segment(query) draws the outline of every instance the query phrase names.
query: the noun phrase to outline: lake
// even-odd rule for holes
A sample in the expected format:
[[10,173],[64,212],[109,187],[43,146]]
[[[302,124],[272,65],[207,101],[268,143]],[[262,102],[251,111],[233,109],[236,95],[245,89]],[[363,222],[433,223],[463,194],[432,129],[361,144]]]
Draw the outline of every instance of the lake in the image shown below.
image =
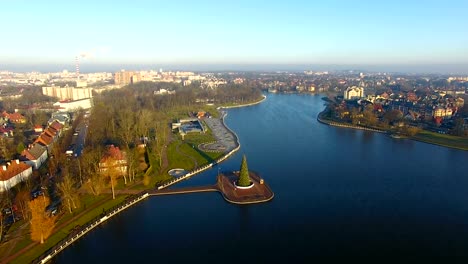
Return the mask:
[[[87,235],[55,258],[55,263],[140,262],[175,263],[190,261],[208,263],[245,262],[276,262],[287,258],[289,262],[310,262],[320,259],[332,260],[369,259],[379,261],[405,256],[404,260],[418,261],[457,256],[468,259],[468,152],[446,148],[405,139],[394,139],[382,134],[328,126],[317,122],[317,114],[325,108],[321,96],[268,94],[268,98],[261,104],[249,107],[228,110],[226,124],[238,134],[242,148],[232,157],[218,166],[220,170],[238,170],[242,156],[246,154],[250,170],[258,171],[275,193],[274,199],[269,203],[242,206],[226,203],[219,193],[207,193],[152,197],[122,213]],[[173,187],[202,185],[214,183],[218,171],[217,167]]]

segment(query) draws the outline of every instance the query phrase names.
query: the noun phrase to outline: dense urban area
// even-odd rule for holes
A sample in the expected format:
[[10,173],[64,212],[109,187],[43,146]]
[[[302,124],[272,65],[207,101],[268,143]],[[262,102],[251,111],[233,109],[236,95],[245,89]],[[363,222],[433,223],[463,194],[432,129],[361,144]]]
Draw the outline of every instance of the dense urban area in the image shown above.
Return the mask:
[[266,93],[290,93],[315,94],[323,97],[325,106],[318,118],[327,123],[374,130],[384,132],[394,137],[406,137],[434,144],[468,150],[468,77],[430,74],[425,75],[352,71],[320,72],[199,72],[166,71],[160,70],[85,73],[64,71],[53,73],[20,73],[0,71],[0,157],[2,165],[0,172],[0,255],[9,261],[29,262],[91,219],[142,190],[152,188],[172,179],[167,170],[179,168],[189,171],[207,164],[220,157],[224,152],[223,145],[209,151],[202,147],[218,139],[214,133],[211,118],[221,118],[220,106],[235,106],[259,101]]

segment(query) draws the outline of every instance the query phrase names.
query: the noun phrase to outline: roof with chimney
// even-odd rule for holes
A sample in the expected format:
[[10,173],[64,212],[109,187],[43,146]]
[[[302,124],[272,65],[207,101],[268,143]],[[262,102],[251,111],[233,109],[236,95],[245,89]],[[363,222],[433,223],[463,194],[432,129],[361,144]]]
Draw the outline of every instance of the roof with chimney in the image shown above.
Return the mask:
[[0,180],[5,181],[10,179],[27,170],[32,167],[18,160],[13,160],[7,164],[0,167]]
[[22,156],[29,160],[36,160],[40,158],[42,154],[48,150],[43,146],[41,144],[37,144],[35,143],[29,148],[22,151],[21,156]]
[[3,113],[2,111],[2,116],[9,119],[11,122],[16,123],[22,123],[26,122],[26,118],[22,115],[19,113],[11,113],[11,114],[4,111]]

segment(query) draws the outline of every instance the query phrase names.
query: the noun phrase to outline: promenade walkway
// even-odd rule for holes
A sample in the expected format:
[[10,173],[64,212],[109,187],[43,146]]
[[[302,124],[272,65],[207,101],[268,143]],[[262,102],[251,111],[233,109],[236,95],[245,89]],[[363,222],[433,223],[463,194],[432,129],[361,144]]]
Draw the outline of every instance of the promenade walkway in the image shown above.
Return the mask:
[[147,193],[151,196],[171,195],[176,194],[187,194],[191,193],[208,192],[218,192],[219,190],[218,186],[216,185],[205,185],[207,186],[188,187],[172,189],[154,190],[153,190]]

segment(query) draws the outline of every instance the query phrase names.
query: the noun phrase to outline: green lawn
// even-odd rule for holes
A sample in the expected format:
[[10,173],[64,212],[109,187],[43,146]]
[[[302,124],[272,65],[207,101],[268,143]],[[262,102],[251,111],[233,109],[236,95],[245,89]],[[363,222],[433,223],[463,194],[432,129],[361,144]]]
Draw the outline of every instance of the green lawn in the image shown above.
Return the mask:
[[[84,215],[78,219],[72,222],[60,230],[55,233],[50,237],[47,240],[44,244],[36,246],[29,251],[12,261],[12,263],[29,263],[39,256],[44,252],[66,237],[73,228],[77,225],[84,225],[102,213],[104,208],[107,210],[123,202],[126,196],[122,194],[121,196],[117,196],[115,200],[111,200],[95,208]],[[99,199],[85,198],[90,201],[94,201],[94,203],[106,198],[102,195],[103,197]],[[18,243],[23,247],[28,245],[25,240]],[[66,220],[61,219],[58,224],[63,222]],[[29,237],[26,239],[30,241]],[[91,206],[91,204],[87,207]]]
[[427,131],[423,131],[418,134],[412,137],[412,139],[419,140],[425,142],[439,145],[454,148],[465,150],[468,150],[468,138],[466,138],[436,133]]
[[176,141],[171,142],[167,149],[167,152],[169,164],[169,169],[176,168],[181,168],[186,170],[190,170],[193,169],[195,165],[192,159],[184,155],[182,155],[177,151],[177,147],[180,143],[179,150],[179,151],[192,156],[192,148],[185,143],[183,143],[179,140],[174,140]]

